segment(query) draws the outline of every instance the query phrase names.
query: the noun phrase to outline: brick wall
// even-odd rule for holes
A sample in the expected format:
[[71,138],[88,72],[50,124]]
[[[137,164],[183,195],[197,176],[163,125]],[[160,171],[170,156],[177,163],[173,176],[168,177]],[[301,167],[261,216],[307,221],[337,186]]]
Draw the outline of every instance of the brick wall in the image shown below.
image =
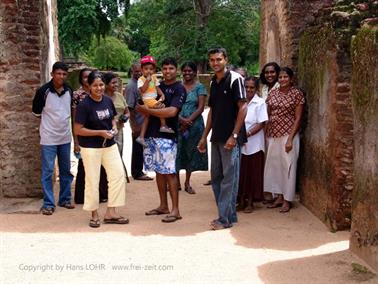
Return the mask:
[[352,198],[352,217],[351,240],[350,244],[352,251],[359,255],[378,271],[378,149],[377,145],[378,137],[378,43],[378,18],[375,18],[375,25],[370,25],[369,20],[357,34],[352,43],[352,63],[353,68],[352,83],[352,89],[354,120],[354,149],[355,153],[354,162],[354,175],[355,177],[354,190]]
[[39,120],[31,114],[31,103],[36,90],[46,79],[45,64],[47,56],[48,37],[46,17],[46,2],[41,0],[0,0],[0,113],[1,135],[0,150],[1,168],[0,179],[0,196],[11,197],[41,196],[40,178],[39,135],[38,130]]
[[350,227],[351,217],[351,195],[353,188],[353,118],[350,89],[351,71],[351,63],[347,51],[340,47],[343,43],[341,35],[335,32],[333,27],[329,25],[319,25],[307,29],[301,38],[300,42],[298,72],[300,86],[306,91],[307,113],[304,123],[306,127],[303,134],[299,173],[299,185],[301,197],[301,202],[330,227],[334,230],[346,229]]
[[306,0],[302,1],[290,0],[265,0],[261,2],[261,19],[260,42],[260,46],[265,48],[260,48],[260,64],[261,68],[266,62],[275,61],[283,66],[288,66],[292,67],[296,70],[298,55],[298,49],[299,37],[307,25],[313,21],[317,12],[320,8],[329,6],[334,2],[331,0]]

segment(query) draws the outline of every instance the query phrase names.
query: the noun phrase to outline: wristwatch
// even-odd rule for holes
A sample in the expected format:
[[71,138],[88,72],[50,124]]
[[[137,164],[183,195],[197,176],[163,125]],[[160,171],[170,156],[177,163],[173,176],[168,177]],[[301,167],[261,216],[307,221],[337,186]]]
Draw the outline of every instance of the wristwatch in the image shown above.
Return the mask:
[[235,140],[236,139],[238,138],[238,134],[237,133],[233,133],[232,136]]

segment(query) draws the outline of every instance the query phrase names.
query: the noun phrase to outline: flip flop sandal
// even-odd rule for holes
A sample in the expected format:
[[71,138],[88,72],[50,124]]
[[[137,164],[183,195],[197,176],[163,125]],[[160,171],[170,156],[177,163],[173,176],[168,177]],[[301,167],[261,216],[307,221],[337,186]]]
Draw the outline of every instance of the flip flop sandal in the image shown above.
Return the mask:
[[95,220],[94,219],[90,219],[89,226],[93,228],[97,228],[100,227],[100,221],[99,219]]
[[218,222],[215,222],[210,225],[211,230],[221,230],[229,228],[227,227],[222,224]]
[[154,179],[146,175],[144,175],[136,178],[135,179],[135,180],[148,181],[150,181]]
[[178,220],[180,220],[183,218],[180,216],[168,215],[162,219],[162,222],[166,223],[170,223],[174,222]]
[[274,203],[269,205],[266,207],[270,209],[281,207],[283,204],[284,203]]
[[54,208],[50,207],[46,208],[41,208],[41,213],[44,215],[52,215],[54,212]]
[[148,216],[155,215],[160,215],[167,214],[170,212],[166,212],[158,209],[153,209],[144,213],[146,214],[144,215]]
[[107,224],[127,224],[129,223],[129,219],[123,217],[119,217],[117,218],[113,218],[105,219],[104,217],[104,223]]
[[283,207],[278,211],[281,213],[288,213],[290,210],[291,209],[289,205],[288,207]]
[[185,191],[190,194],[196,194],[195,190],[190,186],[185,186]]
[[73,209],[76,207],[70,203],[66,203],[58,206],[68,209]]
[[251,213],[255,210],[251,207],[246,207],[243,211],[243,213]]

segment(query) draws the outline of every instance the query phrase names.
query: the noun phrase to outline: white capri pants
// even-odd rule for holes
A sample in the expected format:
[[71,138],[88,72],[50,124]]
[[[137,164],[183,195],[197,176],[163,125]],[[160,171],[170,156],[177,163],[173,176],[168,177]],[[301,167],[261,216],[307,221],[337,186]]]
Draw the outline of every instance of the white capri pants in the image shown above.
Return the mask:
[[107,174],[108,184],[108,207],[119,207],[125,205],[125,174],[121,158],[118,149],[117,144],[112,145],[112,146],[104,148],[81,148],[81,154],[85,170],[85,192],[83,209],[89,211],[97,210],[99,207],[99,185],[101,164],[105,169]]

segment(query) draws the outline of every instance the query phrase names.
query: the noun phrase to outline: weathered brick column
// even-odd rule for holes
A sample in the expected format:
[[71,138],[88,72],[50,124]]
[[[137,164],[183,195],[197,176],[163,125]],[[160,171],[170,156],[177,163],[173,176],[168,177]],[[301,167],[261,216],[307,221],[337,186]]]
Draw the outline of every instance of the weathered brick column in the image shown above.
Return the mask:
[[363,19],[370,17],[376,10],[373,2],[356,4],[351,1],[343,1],[331,8],[320,10],[313,26],[306,29],[300,41],[298,72],[300,85],[307,93],[308,112],[306,121],[307,125],[304,134],[302,151],[300,161],[299,174],[301,201],[307,207],[333,230],[350,229],[351,219],[356,217],[352,211],[352,199],[356,196],[353,192],[355,185],[354,180],[360,176],[354,175],[355,159],[361,159],[354,148],[356,135],[355,134],[354,111],[352,107],[352,74],[359,71],[352,69],[351,54],[351,39],[357,33]]
[[342,47],[342,37],[336,34],[333,27],[329,25],[324,25],[308,28],[301,39],[298,71],[300,84],[307,94],[306,98],[308,109],[305,122],[306,126],[302,143],[301,156],[299,174],[301,201],[307,207],[317,216],[334,230],[346,229],[350,227],[351,217],[351,192],[353,188],[353,118],[350,89],[351,65],[348,54]]
[[[31,103],[37,87],[46,81],[46,68],[48,45],[47,8],[44,0],[0,0],[0,114],[1,133],[0,152],[0,196],[11,197],[41,196],[39,135],[38,130],[39,120],[31,114]],[[52,1],[55,7],[56,2]]]
[[368,21],[358,33],[352,43],[352,59],[353,65],[352,88],[354,120],[354,148],[355,152],[354,161],[354,177],[355,183],[352,199],[352,209],[351,250],[357,254],[365,260],[378,271],[378,149],[377,145],[378,141],[378,32],[378,17]]
[[298,58],[298,45],[300,36],[308,24],[314,21],[317,11],[321,8],[330,6],[334,2],[331,0],[306,0],[302,1],[290,0],[263,0],[261,4],[260,55],[260,68],[266,63],[274,60],[283,66],[288,66],[292,67],[296,70]]

